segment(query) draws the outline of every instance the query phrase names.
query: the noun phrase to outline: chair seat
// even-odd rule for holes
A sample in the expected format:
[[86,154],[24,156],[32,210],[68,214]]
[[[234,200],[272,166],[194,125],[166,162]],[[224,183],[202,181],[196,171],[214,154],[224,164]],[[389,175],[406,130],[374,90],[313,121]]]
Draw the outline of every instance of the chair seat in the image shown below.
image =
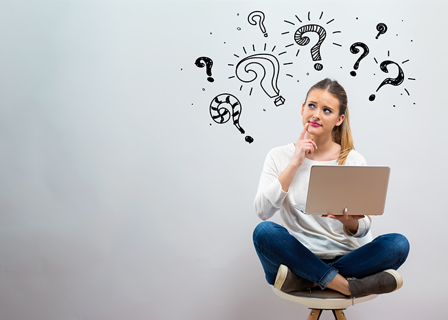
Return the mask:
[[294,302],[299,303],[311,309],[333,310],[336,309],[345,309],[352,305],[371,300],[375,299],[378,295],[375,294],[357,298],[349,298],[335,291],[331,290],[319,290],[295,292],[292,294],[285,293],[271,286],[275,294],[281,298]]

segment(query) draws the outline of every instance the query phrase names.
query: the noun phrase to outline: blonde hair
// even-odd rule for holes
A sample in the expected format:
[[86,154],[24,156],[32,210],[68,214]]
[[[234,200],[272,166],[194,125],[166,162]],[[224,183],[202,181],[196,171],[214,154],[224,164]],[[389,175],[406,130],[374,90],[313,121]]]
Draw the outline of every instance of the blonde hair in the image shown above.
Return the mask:
[[334,142],[338,143],[341,147],[341,151],[338,160],[338,165],[344,165],[346,161],[347,157],[351,150],[355,150],[353,139],[351,132],[349,118],[348,101],[346,93],[344,89],[337,81],[326,78],[326,79],[320,81],[311,87],[307,93],[306,98],[311,91],[317,89],[321,89],[330,92],[339,102],[339,116],[344,115],[344,119],[341,125],[334,127],[332,131],[331,137]]

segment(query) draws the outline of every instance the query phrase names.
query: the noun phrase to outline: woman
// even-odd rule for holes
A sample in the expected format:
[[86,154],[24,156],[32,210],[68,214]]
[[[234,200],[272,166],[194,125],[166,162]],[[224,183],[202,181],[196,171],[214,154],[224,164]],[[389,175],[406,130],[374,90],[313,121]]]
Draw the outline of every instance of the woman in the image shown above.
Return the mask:
[[327,214],[322,216],[306,215],[292,207],[305,208],[310,169],[312,165],[366,165],[365,158],[354,149],[350,128],[346,93],[342,86],[336,81],[325,79],[310,87],[301,110],[303,129],[296,143],[272,149],[266,158],[254,204],[257,215],[263,220],[267,220],[279,211],[283,226],[269,221],[261,222],[254,231],[254,244],[266,275],[266,280],[277,289],[290,293],[296,291],[309,290],[313,287],[324,289],[329,288],[351,297],[392,292],[400,288],[403,282],[400,274],[396,271],[406,260],[409,250],[409,244],[406,238],[399,234],[389,234],[378,237],[361,248],[356,239],[363,237],[370,231],[371,217],[359,215],[347,215],[350,208],[346,208],[342,215]]

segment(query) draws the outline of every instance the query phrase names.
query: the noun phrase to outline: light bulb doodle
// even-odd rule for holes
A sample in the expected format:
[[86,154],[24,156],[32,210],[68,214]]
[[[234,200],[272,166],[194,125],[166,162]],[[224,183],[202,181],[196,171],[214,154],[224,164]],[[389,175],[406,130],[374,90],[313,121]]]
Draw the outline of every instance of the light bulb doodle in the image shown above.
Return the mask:
[[214,82],[214,79],[213,79],[211,70],[213,65],[213,62],[211,58],[207,57],[200,57],[196,59],[195,64],[197,67],[201,68],[206,67],[206,73],[209,77],[206,79],[210,82]]
[[[367,45],[361,42],[355,42],[357,43],[353,43],[350,48],[350,52],[353,54],[355,54],[359,53],[360,50],[357,48],[361,48],[363,49],[363,53],[361,55],[355,63],[353,68],[356,70],[358,70],[361,60],[365,58],[369,53],[369,49]],[[356,72],[355,71],[351,71],[350,73],[352,76],[356,76]]]
[[241,60],[236,67],[236,75],[240,81],[248,83],[253,81],[260,77],[256,70],[262,73],[260,81],[260,85],[264,92],[271,98],[275,98],[274,103],[277,107],[284,104],[285,100],[281,95],[277,85],[279,70],[280,67],[278,59],[274,55],[263,53],[262,53],[249,56]]
[[[258,24],[264,36],[264,37],[268,37],[268,35],[266,31],[266,27],[264,25],[265,15],[263,12],[259,11],[252,11],[248,16],[248,21],[251,25],[255,25],[254,26]],[[258,22],[257,20],[258,18]]]
[[385,34],[387,31],[387,25],[383,23],[379,23],[376,27],[376,28],[379,32],[375,38],[376,39],[378,39],[381,34]]
[[[388,73],[388,69],[387,66],[391,64],[395,64],[398,68],[398,76],[394,78],[386,78],[379,86],[376,91],[377,92],[378,92],[380,88],[387,84],[389,84],[393,86],[398,86],[403,82],[404,78],[404,73],[402,69],[396,62],[388,60],[386,60],[382,62],[381,61],[380,68],[383,72]],[[375,94],[373,94],[369,96],[369,101],[374,101],[375,99]]]
[[[215,97],[211,102],[209,108],[210,114],[214,122],[219,124],[223,124],[228,122],[232,117],[233,123],[238,130],[243,134],[245,133],[245,130],[240,126],[239,121],[242,111],[242,106],[240,102],[234,95],[227,93],[223,93]],[[251,137],[246,135],[245,141],[251,143],[255,140]]]
[[[303,36],[306,33],[311,32],[318,33],[319,39],[315,45],[311,49],[311,54],[313,61],[322,61],[321,57],[320,48],[326,37],[326,32],[324,28],[318,25],[313,24],[309,24],[301,27],[295,31],[294,39],[297,44],[301,46],[306,46],[310,41],[309,37]],[[319,71],[323,69],[323,65],[317,62],[314,66],[315,70]]]

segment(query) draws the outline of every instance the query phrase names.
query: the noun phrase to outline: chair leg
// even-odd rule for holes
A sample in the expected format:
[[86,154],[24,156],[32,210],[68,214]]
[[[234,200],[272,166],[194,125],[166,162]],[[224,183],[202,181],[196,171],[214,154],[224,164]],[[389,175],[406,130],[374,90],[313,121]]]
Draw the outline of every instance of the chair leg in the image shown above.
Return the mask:
[[334,315],[336,320],[347,320],[345,315],[344,310],[332,310],[332,311]]
[[322,310],[316,309],[312,309],[309,316],[308,316],[307,320],[317,320],[319,319],[322,312]]

